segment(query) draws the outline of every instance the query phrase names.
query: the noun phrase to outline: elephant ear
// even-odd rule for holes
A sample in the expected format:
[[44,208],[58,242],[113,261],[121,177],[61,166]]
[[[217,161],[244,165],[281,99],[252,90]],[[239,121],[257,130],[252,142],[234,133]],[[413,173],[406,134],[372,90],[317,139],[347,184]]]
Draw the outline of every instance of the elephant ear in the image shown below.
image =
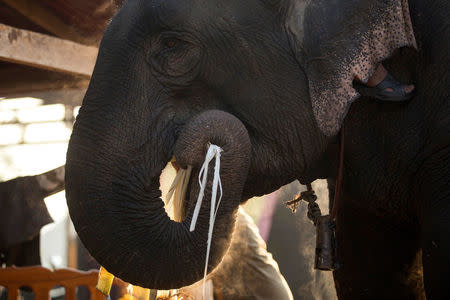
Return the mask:
[[417,48],[411,22],[407,0],[300,0],[291,2],[291,6],[287,21],[287,26],[293,35],[297,46],[301,49],[304,64],[309,82],[310,95],[313,109],[318,126],[326,135],[331,136],[337,134],[350,105],[359,95],[352,85],[353,80],[356,76],[366,82],[374,72],[378,64],[391,55],[395,49],[406,46]]
[[[42,227],[53,221],[47,209],[44,198],[64,189],[64,166],[58,168],[39,175],[32,176],[20,177],[4,182],[0,182],[0,250],[7,250],[16,246],[33,240],[39,234]],[[39,257],[39,251],[36,255]]]

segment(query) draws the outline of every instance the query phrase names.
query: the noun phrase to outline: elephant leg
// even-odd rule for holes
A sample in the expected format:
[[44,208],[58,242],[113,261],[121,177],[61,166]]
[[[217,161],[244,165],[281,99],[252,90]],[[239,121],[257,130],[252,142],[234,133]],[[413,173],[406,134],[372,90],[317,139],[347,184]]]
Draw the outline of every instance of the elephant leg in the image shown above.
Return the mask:
[[422,234],[421,239],[422,247],[425,288],[428,299],[450,299],[450,197],[450,149],[443,153],[435,154],[432,161],[428,162],[424,167],[420,177],[423,183],[420,187],[423,198],[423,213]]
[[[366,208],[357,206],[352,203],[358,203],[355,199],[343,197],[340,205],[337,223],[337,257],[340,267],[333,273],[338,299],[424,299],[424,292],[421,272],[419,230],[392,223],[392,220],[385,220],[368,212]],[[358,199],[360,204],[364,199]]]

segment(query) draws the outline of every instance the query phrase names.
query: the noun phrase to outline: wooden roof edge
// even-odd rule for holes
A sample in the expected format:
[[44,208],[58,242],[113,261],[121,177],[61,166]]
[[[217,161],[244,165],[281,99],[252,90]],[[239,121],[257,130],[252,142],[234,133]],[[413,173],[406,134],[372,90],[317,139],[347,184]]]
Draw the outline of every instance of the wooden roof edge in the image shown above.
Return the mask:
[[26,30],[15,28],[4,24],[0,24],[0,43],[2,46],[0,49],[0,60],[31,66],[38,68],[88,77],[91,76],[95,63],[98,51],[97,47],[83,45],[70,41]]
[[92,45],[97,41],[92,38],[88,38],[80,33],[72,26],[67,24],[59,17],[41,5],[39,1],[31,0],[3,0],[3,2],[23,15],[36,24],[40,26],[49,32],[60,38],[77,42],[78,43]]

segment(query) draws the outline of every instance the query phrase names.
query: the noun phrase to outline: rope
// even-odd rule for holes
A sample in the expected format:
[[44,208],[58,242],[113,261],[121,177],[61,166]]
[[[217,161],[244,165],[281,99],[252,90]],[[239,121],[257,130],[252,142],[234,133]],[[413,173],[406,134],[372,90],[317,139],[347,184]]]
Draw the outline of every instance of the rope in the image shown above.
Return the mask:
[[318,219],[322,214],[319,205],[314,201],[318,200],[314,190],[313,189],[311,184],[306,185],[307,189],[307,193],[304,193],[302,200],[308,202],[308,209],[307,216],[313,223],[315,226],[317,223]]
[[318,204],[315,202],[311,202],[309,203],[308,204],[308,208],[307,217],[312,221],[314,225],[316,225],[319,218],[322,214]]
[[286,205],[292,209],[295,214],[295,212],[297,207],[300,201],[302,200],[308,203],[308,208],[307,217],[312,221],[314,225],[316,225],[319,218],[322,214],[319,205],[315,202],[317,199],[317,197],[315,193],[310,184],[308,184],[307,187],[307,191],[303,191],[302,193],[293,200],[287,202]]

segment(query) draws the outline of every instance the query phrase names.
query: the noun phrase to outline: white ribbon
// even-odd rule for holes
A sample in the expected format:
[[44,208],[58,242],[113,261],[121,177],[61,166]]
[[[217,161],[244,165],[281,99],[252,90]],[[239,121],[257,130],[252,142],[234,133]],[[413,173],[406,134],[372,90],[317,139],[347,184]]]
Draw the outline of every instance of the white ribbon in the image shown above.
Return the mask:
[[[215,163],[215,168],[213,182],[211,199],[210,220],[210,231],[212,232],[211,224],[214,225],[215,216],[222,197],[222,187],[220,177],[220,154],[223,150],[219,147],[215,145],[210,144],[208,151],[206,155],[205,160],[199,173],[199,181],[200,189],[196,204],[191,222],[190,229],[191,232],[195,230],[196,224],[204,195],[208,173],[209,164],[213,158],[216,158]],[[220,191],[220,195],[219,200],[216,207],[217,187],[219,186]]]
[[[214,157],[215,159],[215,165],[211,197],[210,216],[207,245],[207,249],[203,282],[203,299],[206,299],[206,283],[207,271],[213,231],[215,220],[222,197],[223,192],[220,177],[220,154],[223,150],[218,146],[210,144],[205,160],[199,173],[199,178],[200,190],[191,223],[190,230],[191,232],[195,230],[197,220],[200,210],[206,186],[209,164]],[[220,196],[216,206],[217,190],[218,186],[220,190]]]
[[[208,234],[206,259],[204,272],[203,285],[203,299],[206,299],[206,283],[207,271],[213,231],[215,220],[222,197],[223,191],[220,176],[220,160],[222,149],[216,145],[210,144],[203,164],[199,173],[199,181],[200,189],[190,226],[190,230],[191,232],[195,230],[196,224],[200,210],[206,186],[208,173],[209,164],[215,157],[215,164],[211,198],[210,217]],[[184,200],[186,187],[187,188],[191,171],[191,166],[185,171],[182,169],[178,171],[177,175],[173,182],[165,201],[167,205],[174,194],[177,195],[177,190],[182,190],[179,197],[175,196],[175,200],[180,197],[180,200],[174,202],[174,208],[181,207]],[[217,191],[219,187],[220,195],[216,205]]]

